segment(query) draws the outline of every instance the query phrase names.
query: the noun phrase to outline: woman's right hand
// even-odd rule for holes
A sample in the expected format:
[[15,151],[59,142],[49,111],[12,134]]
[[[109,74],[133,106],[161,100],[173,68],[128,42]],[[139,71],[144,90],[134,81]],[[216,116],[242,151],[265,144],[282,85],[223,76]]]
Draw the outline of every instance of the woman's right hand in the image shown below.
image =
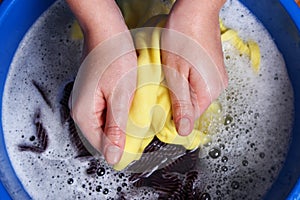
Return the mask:
[[125,143],[125,134],[129,110],[136,85],[137,59],[133,42],[122,15],[114,0],[89,0],[85,1],[79,0],[67,0],[79,23],[83,31],[84,37],[83,63],[81,65],[76,78],[70,100],[71,115],[75,122],[89,142],[99,151],[104,155],[108,163],[112,165],[118,163],[122,155]]

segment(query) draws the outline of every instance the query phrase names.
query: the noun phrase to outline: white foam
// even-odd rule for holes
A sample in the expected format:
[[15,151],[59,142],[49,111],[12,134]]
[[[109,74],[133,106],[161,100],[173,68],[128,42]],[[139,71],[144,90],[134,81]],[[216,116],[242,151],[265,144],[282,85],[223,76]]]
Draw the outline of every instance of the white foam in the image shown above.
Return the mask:
[[[101,157],[99,167],[105,168],[106,172],[104,176],[92,175],[86,175],[85,170],[88,166],[88,161],[82,161],[74,158],[76,155],[68,137],[68,132],[65,126],[61,126],[59,114],[59,97],[65,83],[74,78],[79,65],[82,43],[78,41],[73,41],[69,38],[70,26],[74,19],[72,14],[63,1],[58,1],[35,23],[21,43],[13,61],[8,77],[3,102],[3,125],[7,150],[14,168],[23,185],[33,199],[101,199],[116,198],[121,194],[127,199],[157,199],[157,194],[149,189],[137,189],[129,185],[128,174],[119,179],[119,174],[106,165]],[[258,42],[261,49],[262,57],[261,70],[258,77],[253,73],[247,57],[241,55],[228,43],[223,44],[226,65],[230,79],[228,89],[220,97],[224,111],[224,115],[229,115],[234,119],[229,125],[220,127],[220,132],[216,134],[212,143],[202,149],[199,167],[199,179],[195,187],[200,188],[209,193],[213,199],[242,199],[250,194],[253,199],[261,197],[271,185],[277,176],[284,160],[288,145],[293,114],[293,95],[283,59],[271,38],[261,24],[237,1],[233,0],[227,2],[221,12],[221,17],[226,26],[238,31],[240,36],[246,40],[251,39]],[[29,152],[20,152],[17,145],[29,141],[30,136],[34,135],[33,117],[37,108],[41,109],[42,119],[49,136],[49,146],[44,153],[39,155]],[[49,100],[54,103],[53,109],[49,108],[31,82],[32,78],[48,90]],[[221,151],[221,156],[215,159],[210,158],[207,152],[214,147],[218,147]],[[109,194],[103,194],[105,187],[109,190]],[[122,191],[118,194],[117,187],[121,187]],[[99,184],[103,188],[97,193]],[[73,183],[67,184],[72,179]]]

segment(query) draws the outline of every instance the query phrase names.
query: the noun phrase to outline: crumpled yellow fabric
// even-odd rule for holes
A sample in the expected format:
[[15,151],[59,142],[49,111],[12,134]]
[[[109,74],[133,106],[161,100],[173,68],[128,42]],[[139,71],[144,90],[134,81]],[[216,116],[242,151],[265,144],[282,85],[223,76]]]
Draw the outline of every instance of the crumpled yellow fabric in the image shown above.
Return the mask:
[[175,0],[116,0],[119,6],[124,18],[127,25],[129,29],[142,27],[149,19],[155,16],[165,14],[169,14],[173,4],[174,4]]
[[220,24],[221,38],[222,42],[229,42],[242,54],[246,54],[250,59],[251,64],[253,71],[257,74],[259,73],[260,69],[261,56],[260,51],[259,45],[255,42],[251,40],[246,42],[245,42],[239,37],[237,32],[224,26],[223,22],[220,19]]
[[[137,89],[130,109],[126,132],[126,141],[123,155],[119,163],[113,166],[117,170],[121,170],[125,168],[133,161],[139,159],[147,145],[151,142],[155,135],[163,142],[182,145],[187,149],[194,149],[210,141],[209,135],[215,131],[214,127],[210,127],[214,119],[220,122],[221,112],[221,106],[219,102],[215,101],[195,123],[194,128],[191,134],[185,137],[178,135],[173,121],[169,93],[168,89],[164,85],[164,76],[161,65],[159,46],[160,42],[160,29],[152,29],[150,35],[142,30],[135,33],[133,36],[134,41],[137,46],[148,46],[158,47],[151,49],[147,48],[137,50],[138,58],[138,66]],[[126,22],[129,28],[136,28],[144,26],[163,27],[167,16],[175,0],[117,0]],[[240,52],[248,55],[250,59],[255,72],[259,72],[260,58],[259,46],[254,42],[249,42],[245,44],[238,36],[236,32],[224,26],[220,20],[220,26],[223,42],[228,41],[232,43]],[[77,39],[82,38],[82,34],[77,23],[74,23],[72,29],[72,38]]]
[[[168,14],[176,0],[116,0],[123,14],[125,21],[129,28],[138,28],[144,25],[146,21],[154,16],[162,14]],[[230,42],[240,53],[248,56],[250,60],[252,69],[256,75],[260,70],[260,62],[261,57],[259,45],[255,42],[251,40],[245,42],[241,39],[236,31],[226,27],[220,19],[220,24],[221,38],[222,42]]]
[[[134,34],[133,36],[136,46],[153,47],[152,49],[147,48],[139,49],[137,50],[138,58],[138,70],[137,89],[131,105],[127,127],[126,142],[123,155],[119,163],[114,166],[115,169],[120,170],[124,168],[133,161],[139,159],[147,145],[151,142],[154,136],[158,137],[162,142],[182,145],[187,149],[193,149],[208,142],[209,138],[207,134],[208,127],[213,116],[219,115],[221,107],[219,103],[214,102],[202,116],[195,123],[194,129],[190,135],[186,136],[182,136],[178,135],[172,117],[171,105],[168,88],[164,87],[164,75],[161,66],[160,52],[159,48],[160,42],[160,29],[151,29],[151,32],[141,30]],[[159,15],[149,20],[146,26],[163,27],[167,16],[165,15]]]

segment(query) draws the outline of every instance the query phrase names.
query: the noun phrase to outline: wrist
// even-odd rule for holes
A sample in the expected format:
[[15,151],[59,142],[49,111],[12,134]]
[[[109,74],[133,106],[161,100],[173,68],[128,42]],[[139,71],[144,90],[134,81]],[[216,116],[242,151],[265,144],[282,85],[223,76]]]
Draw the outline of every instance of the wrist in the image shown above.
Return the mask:
[[70,7],[77,19],[82,29],[85,36],[92,36],[103,37],[102,41],[110,36],[118,33],[127,30],[123,17],[117,5],[114,0],[89,0],[85,1],[79,0],[67,0]]
[[83,56],[87,55],[92,49],[102,42],[115,35],[122,32],[129,31],[125,23],[121,12],[119,8],[114,0],[66,0],[77,19],[80,25],[84,35],[84,49]]

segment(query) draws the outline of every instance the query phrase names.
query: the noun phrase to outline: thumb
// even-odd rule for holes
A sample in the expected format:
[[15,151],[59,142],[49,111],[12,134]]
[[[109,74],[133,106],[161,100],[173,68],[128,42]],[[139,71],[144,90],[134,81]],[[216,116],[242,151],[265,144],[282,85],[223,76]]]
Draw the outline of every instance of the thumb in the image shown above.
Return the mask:
[[[101,140],[102,141],[102,145],[101,145],[103,149],[102,151],[104,155],[107,162],[112,165],[118,163],[122,156],[125,144],[125,138],[126,138],[125,134],[128,111],[125,107],[121,108],[121,106],[118,108],[113,108],[111,103],[110,102],[108,106],[107,104],[106,125],[105,123],[104,133]],[[118,116],[119,120],[115,118]]]
[[[135,87],[135,79],[131,79],[129,82],[128,79],[125,79],[126,85],[121,79],[107,99],[107,106],[106,121],[104,129],[104,133],[101,140],[103,142],[101,146],[102,146],[103,150],[102,151],[104,155],[107,162],[112,165],[118,163],[123,153],[125,147],[126,133],[126,129],[129,112],[130,107],[131,103],[131,98],[133,95]],[[135,73],[133,70],[133,74]]]
[[189,135],[193,128],[194,122],[194,108],[191,100],[190,89],[188,80],[184,77],[183,73],[181,73],[176,69],[168,67],[164,67],[164,71],[168,86],[170,93],[171,102],[172,104],[173,118],[178,134],[184,136]]

